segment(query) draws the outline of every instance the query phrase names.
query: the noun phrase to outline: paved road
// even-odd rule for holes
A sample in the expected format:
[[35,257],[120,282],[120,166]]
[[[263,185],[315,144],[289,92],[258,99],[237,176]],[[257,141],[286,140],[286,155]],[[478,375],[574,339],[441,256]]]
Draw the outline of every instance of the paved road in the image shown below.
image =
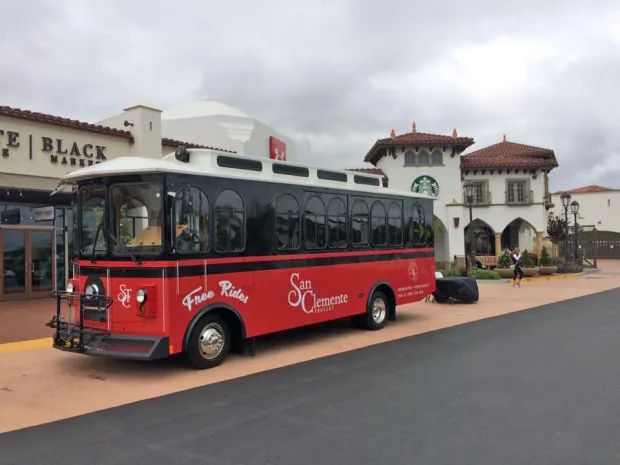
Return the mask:
[[620,289],[422,335],[227,382],[25,430],[0,435],[0,464],[68,463],[143,464],[202,463],[213,464],[440,464],[506,465],[511,464],[620,464]]

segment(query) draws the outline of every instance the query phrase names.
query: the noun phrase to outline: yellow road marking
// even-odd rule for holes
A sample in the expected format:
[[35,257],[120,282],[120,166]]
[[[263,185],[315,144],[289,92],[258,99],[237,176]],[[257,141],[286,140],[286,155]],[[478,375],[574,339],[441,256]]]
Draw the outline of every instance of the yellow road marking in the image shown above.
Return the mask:
[[27,340],[0,344],[0,354],[2,354],[21,351],[38,349],[48,347],[52,347],[53,341],[51,337],[37,339]]

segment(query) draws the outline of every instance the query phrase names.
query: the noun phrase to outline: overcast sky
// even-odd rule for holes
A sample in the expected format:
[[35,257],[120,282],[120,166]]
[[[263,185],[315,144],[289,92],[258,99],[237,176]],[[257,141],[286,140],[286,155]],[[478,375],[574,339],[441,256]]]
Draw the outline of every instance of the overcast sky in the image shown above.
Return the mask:
[[620,188],[620,1],[504,1],[490,0],[368,1],[164,1],[0,1],[0,104],[95,122],[117,113],[128,105],[144,100],[163,108],[205,96],[237,107],[294,139],[299,157],[311,164],[342,168],[364,166],[363,157],[377,138],[387,137],[391,129],[406,133],[415,119],[418,131],[447,134],[457,127],[459,135],[475,138],[474,150],[500,141],[504,132],[510,140],[554,149],[561,167],[551,173],[552,190],[596,183]]

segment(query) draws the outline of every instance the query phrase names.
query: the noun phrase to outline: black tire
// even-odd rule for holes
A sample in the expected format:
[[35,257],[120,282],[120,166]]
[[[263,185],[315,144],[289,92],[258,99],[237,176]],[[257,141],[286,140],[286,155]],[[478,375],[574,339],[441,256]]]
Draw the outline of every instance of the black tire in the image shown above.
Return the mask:
[[381,291],[375,291],[372,295],[368,302],[366,313],[360,316],[358,320],[362,327],[369,330],[378,330],[384,327],[391,311],[390,301],[387,297],[386,294]]
[[191,333],[186,349],[186,355],[194,367],[198,369],[205,369],[214,367],[220,364],[224,359],[230,348],[231,336],[228,328],[223,319],[216,315],[206,315],[198,321]]

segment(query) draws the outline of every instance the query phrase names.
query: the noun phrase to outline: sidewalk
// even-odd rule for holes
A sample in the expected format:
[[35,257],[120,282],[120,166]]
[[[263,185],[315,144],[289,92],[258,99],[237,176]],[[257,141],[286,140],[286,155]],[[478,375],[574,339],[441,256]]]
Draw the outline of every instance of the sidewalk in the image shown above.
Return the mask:
[[53,336],[53,330],[45,325],[51,319],[55,312],[55,300],[49,297],[29,300],[21,300],[0,302],[0,344],[5,343],[49,337]]

